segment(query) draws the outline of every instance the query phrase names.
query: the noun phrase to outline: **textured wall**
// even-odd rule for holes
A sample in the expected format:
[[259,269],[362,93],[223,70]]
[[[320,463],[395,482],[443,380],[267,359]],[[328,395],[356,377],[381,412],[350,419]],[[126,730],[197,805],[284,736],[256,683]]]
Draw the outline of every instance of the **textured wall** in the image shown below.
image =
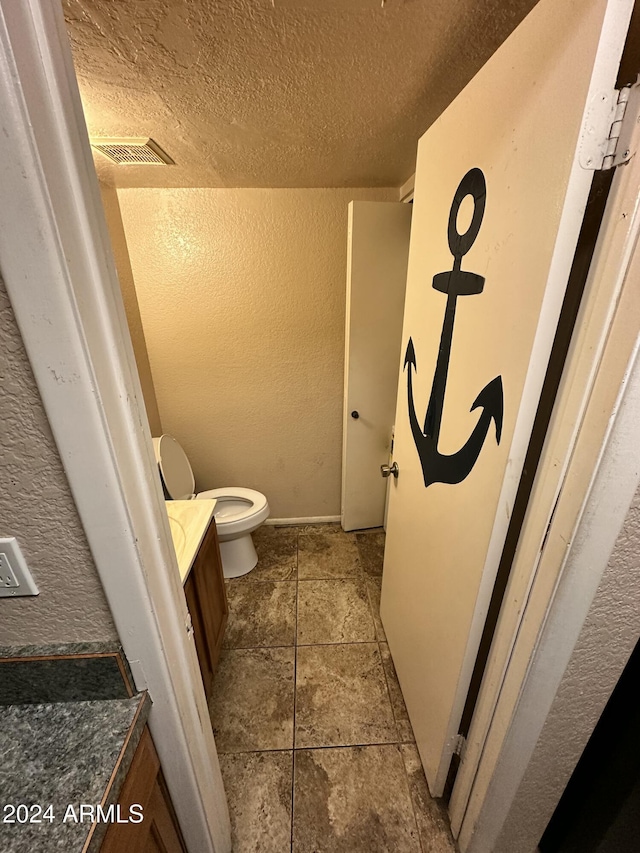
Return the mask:
[[0,326],[2,333],[0,352],[0,525],[0,536],[16,536],[40,592],[40,596],[13,599],[0,597],[0,646],[116,639],[117,635],[48,423],[4,286],[0,280]]
[[258,489],[267,495],[274,518],[337,515],[340,510],[340,489],[347,226],[347,203],[352,199],[396,199],[398,190],[127,190],[118,192],[163,427],[180,441],[192,462],[199,491],[228,484]]
[[161,433],[161,423],[140,313],[116,189],[101,185],[100,190],[121,290],[144,400],[146,411],[152,434],[157,435]]
[[499,840],[498,849],[523,853],[533,853],[522,840],[534,834],[541,836],[599,717],[640,635],[640,573],[638,569],[640,550],[640,490],[633,501],[569,663]]

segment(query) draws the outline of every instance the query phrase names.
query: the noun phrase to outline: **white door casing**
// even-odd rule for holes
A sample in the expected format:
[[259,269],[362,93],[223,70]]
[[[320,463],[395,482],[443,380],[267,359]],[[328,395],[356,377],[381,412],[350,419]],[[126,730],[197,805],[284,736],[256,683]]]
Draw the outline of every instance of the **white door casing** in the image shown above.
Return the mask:
[[[394,452],[401,473],[391,491],[381,606],[384,625],[432,794],[442,794],[534,417],[593,174],[581,164],[579,148],[583,127],[602,135],[613,100],[613,87],[633,3],[625,0],[578,2],[542,0],[420,141],[417,166]],[[456,265],[485,279],[481,293],[476,280],[457,301],[437,452],[455,455],[486,415],[487,400],[477,395],[499,376],[504,390],[504,419],[498,445],[499,406],[493,393],[494,415],[474,466],[461,483],[425,482],[409,415],[408,380],[411,375],[417,424],[422,428],[442,335],[443,317],[448,297],[431,285],[434,276],[452,269],[454,261],[447,236],[451,202],[464,175],[479,168],[486,180],[486,205],[476,238]],[[467,196],[455,224],[460,235],[467,231],[473,206]],[[452,463],[437,461],[448,472]]]
[[349,204],[346,325],[345,336],[345,387],[344,396],[341,519],[345,531],[383,525],[387,482],[381,478],[380,465],[388,461],[398,382],[397,366],[400,352],[412,209],[412,205],[398,202],[378,202],[356,201]]
[[187,615],[142,397],[81,106],[61,5],[57,0],[0,0],[0,96],[2,181],[0,185],[0,250],[3,278],[92,554],[138,689],[148,689],[153,701],[149,724],[188,851],[229,853],[231,846],[229,815],[194,644],[187,630]]

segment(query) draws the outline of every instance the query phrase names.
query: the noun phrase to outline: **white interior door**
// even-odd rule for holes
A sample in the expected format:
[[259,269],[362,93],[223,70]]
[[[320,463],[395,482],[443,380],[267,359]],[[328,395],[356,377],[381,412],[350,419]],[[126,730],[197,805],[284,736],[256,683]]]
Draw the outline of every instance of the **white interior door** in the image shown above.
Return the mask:
[[573,257],[597,154],[583,146],[601,135],[611,109],[615,79],[632,4],[624,0],[542,0],[419,142],[397,409],[394,455],[400,470],[390,495],[381,609],[383,621],[431,791],[437,796],[443,792],[480,638]]
[[396,404],[398,376],[397,367],[400,353],[412,208],[412,204],[357,201],[349,204],[346,325],[345,342],[345,375],[341,517],[343,529],[350,530],[382,526],[384,517],[386,485],[380,474],[380,465],[388,462],[391,433]]

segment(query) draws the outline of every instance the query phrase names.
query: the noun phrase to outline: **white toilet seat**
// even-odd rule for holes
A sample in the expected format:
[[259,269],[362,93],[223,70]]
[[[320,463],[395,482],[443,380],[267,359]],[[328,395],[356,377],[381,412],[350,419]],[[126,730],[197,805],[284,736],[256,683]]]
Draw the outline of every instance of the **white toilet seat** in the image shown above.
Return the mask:
[[196,495],[196,499],[215,499],[217,503],[214,512],[220,542],[234,538],[244,532],[253,532],[269,515],[269,507],[266,497],[258,491],[239,487],[228,487],[204,491]]

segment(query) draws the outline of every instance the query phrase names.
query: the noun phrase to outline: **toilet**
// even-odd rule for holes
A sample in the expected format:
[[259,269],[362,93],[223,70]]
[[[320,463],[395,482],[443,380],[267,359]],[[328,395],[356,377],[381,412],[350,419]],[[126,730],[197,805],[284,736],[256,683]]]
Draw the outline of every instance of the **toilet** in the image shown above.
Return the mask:
[[213,499],[217,501],[214,513],[220,546],[224,577],[229,578],[241,577],[251,571],[257,563],[258,559],[251,535],[269,516],[270,512],[266,497],[258,491],[237,487],[230,487],[208,490],[194,495],[195,479],[187,455],[172,435],[164,434],[152,440],[162,482],[169,497],[174,500]]

